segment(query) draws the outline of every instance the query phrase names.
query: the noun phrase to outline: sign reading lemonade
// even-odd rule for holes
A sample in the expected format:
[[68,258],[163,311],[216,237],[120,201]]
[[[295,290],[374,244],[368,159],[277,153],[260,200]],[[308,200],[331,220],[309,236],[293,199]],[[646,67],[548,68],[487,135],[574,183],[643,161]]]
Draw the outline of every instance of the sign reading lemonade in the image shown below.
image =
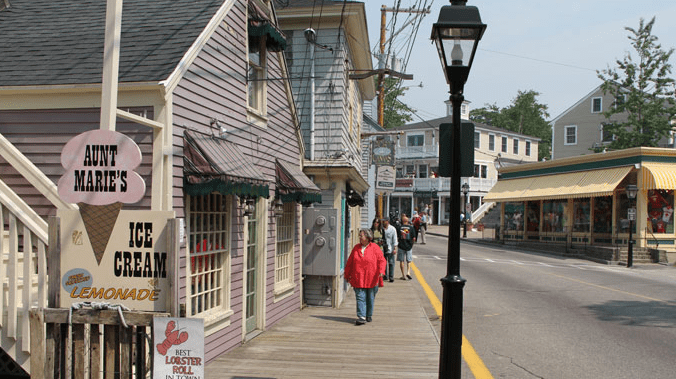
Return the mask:
[[167,227],[168,221],[174,217],[174,212],[167,211],[122,210],[123,203],[136,203],[145,195],[145,182],[135,170],[141,163],[140,149],[130,138],[118,132],[106,130],[93,130],[81,134],[70,140],[63,149],[61,161],[67,172],[58,181],[58,191],[63,200],[78,204],[79,210],[57,210],[61,223],[61,283],[60,306],[66,307],[79,302],[103,302],[123,305],[135,310],[164,311],[168,309],[169,290],[172,277],[170,270],[170,244]]

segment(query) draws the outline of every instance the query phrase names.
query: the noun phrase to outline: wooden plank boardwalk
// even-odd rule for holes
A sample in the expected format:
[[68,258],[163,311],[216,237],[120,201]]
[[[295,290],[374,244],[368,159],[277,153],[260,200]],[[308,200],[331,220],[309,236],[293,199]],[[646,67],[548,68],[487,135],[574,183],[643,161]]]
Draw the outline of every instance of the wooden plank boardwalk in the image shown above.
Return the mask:
[[254,339],[210,362],[205,369],[206,378],[240,379],[325,378],[403,378],[401,379],[438,378],[439,339],[425,312],[415,286],[420,285],[415,281],[405,281],[397,279],[381,288],[376,298],[373,322],[360,326],[354,324],[356,316],[354,293],[352,289],[340,309],[324,307],[309,307],[284,319]]

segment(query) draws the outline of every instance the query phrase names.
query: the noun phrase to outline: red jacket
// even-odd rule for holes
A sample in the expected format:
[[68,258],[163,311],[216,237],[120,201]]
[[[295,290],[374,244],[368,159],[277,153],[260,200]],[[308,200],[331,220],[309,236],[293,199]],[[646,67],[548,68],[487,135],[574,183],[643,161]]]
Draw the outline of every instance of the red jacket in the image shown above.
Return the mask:
[[362,257],[361,248],[361,243],[356,244],[349,257],[344,271],[346,280],[355,288],[372,288],[376,286],[383,286],[381,274],[385,274],[386,262],[383,253],[379,246],[375,243],[371,242],[366,248]]

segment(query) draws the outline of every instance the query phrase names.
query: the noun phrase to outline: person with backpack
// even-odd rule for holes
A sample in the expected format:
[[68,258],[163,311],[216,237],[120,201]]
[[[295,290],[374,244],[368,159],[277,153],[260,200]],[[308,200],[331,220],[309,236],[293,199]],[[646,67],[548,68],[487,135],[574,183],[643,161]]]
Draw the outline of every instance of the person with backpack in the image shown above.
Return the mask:
[[417,237],[416,231],[414,227],[406,216],[402,214],[402,224],[400,227],[399,231],[397,259],[400,263],[400,267],[402,274],[401,280],[410,280],[413,278],[410,274],[410,265],[412,261],[412,249]]

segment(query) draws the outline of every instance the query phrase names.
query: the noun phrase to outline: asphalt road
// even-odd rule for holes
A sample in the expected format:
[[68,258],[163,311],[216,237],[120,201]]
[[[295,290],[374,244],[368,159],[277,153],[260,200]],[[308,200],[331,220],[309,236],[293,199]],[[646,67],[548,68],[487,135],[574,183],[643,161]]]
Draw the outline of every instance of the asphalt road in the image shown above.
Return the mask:
[[[635,266],[632,270],[621,266],[609,266],[586,261],[463,242],[461,246],[461,274],[467,281],[464,292],[464,312],[463,333],[494,378],[600,379],[605,378],[676,378],[676,268],[656,265]],[[428,244],[414,247],[414,262],[438,298],[442,300],[442,289],[439,279],[446,275],[447,238],[428,236]],[[431,316],[433,325],[440,331],[440,322]],[[472,378],[471,373],[463,372],[463,378]],[[435,315],[431,305],[427,314]]]

